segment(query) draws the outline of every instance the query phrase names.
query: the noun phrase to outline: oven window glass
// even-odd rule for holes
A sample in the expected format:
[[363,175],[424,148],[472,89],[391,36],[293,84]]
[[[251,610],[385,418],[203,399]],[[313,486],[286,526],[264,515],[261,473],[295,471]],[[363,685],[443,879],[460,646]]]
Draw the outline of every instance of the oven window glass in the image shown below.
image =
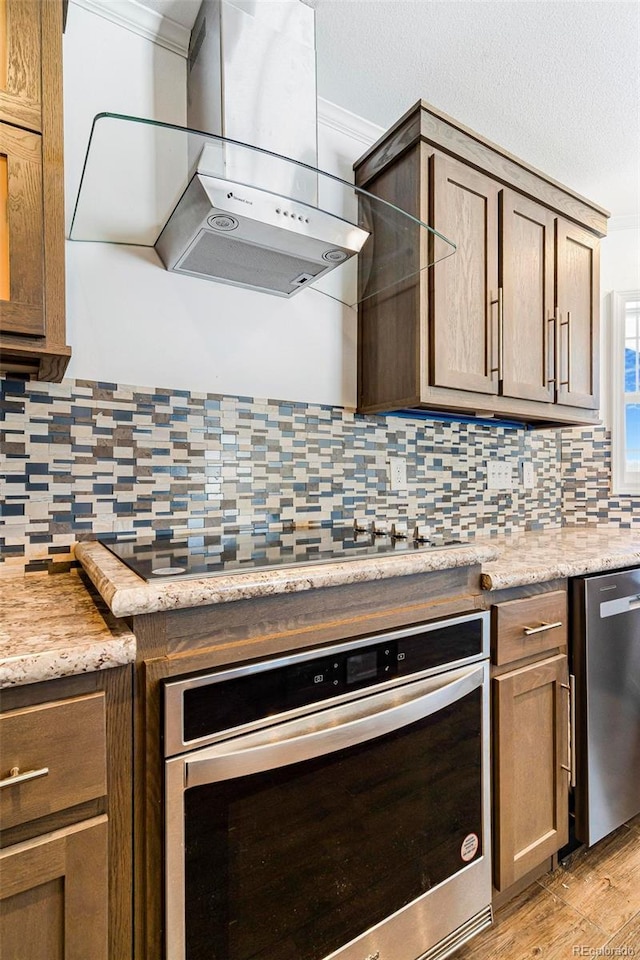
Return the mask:
[[391,734],[326,756],[239,779],[190,788],[185,794],[186,960],[320,960],[455,873],[482,854],[481,810],[481,691],[475,690],[453,705]]

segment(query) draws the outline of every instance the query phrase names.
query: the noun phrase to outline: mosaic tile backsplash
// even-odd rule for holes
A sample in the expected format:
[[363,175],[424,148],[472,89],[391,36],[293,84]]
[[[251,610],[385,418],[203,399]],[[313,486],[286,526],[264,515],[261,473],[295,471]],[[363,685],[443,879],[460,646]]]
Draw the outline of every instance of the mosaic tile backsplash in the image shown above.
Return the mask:
[[[558,526],[565,522],[605,520],[611,442],[605,430],[528,432],[498,425],[357,415],[338,407],[135,387],[79,380],[53,384],[0,379],[3,457],[0,545],[3,562],[32,569],[70,561],[73,542],[102,533],[194,533],[208,526],[231,531],[294,519],[348,524],[356,514],[430,522],[435,531],[459,537]],[[510,460],[516,474],[520,458],[533,459],[537,483],[532,490],[487,491],[484,466],[491,455]],[[407,459],[408,493],[389,493],[385,463],[390,455]],[[639,502],[616,501],[608,518],[625,525],[639,520]]]
[[622,496],[612,496],[610,489],[612,458],[611,432],[602,427],[594,427],[586,429],[562,431],[563,503],[567,521],[573,524],[607,523],[626,528],[640,527],[640,497]]
[[[292,519],[350,523],[355,515],[400,516],[431,523],[434,530],[461,537],[561,525],[560,437],[557,430],[531,433],[502,426],[357,415],[336,407],[157,389],[146,389],[82,380],[51,384],[2,379],[0,396],[5,470],[2,479],[2,559],[7,563],[33,567],[70,559],[72,543],[104,532],[179,533],[213,527],[234,530]],[[531,491],[495,492],[486,490],[485,461],[494,454],[513,461],[530,456],[536,465],[536,487]],[[386,462],[390,455],[407,459],[408,494],[388,492]]]

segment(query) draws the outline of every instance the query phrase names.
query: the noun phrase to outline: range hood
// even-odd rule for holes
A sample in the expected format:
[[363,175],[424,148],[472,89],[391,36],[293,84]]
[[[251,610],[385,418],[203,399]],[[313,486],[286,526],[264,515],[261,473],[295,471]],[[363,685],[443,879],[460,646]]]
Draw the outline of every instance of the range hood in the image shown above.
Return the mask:
[[[153,246],[166,269],[183,275],[222,282],[288,298],[310,288],[350,305],[414,278],[425,266],[418,253],[425,242],[429,245],[429,263],[455,252],[455,245],[413,217],[345,181],[317,169],[317,106],[315,44],[315,11],[302,0],[203,0],[192,32],[187,69],[187,127],[107,113],[95,117],[69,238]],[[374,244],[378,246],[375,275],[369,267]],[[380,245],[387,253],[381,260]]]
[[[251,141],[257,146],[299,162],[289,168],[228,146],[224,150],[225,179],[209,175],[211,165],[206,147],[194,159],[195,173],[155,246],[168,270],[290,297],[360,251],[370,233],[317,208],[318,175],[299,164],[317,167],[317,108],[314,9],[299,0],[203,0],[192,31],[188,62],[187,121],[190,128],[206,130],[232,141]],[[269,191],[255,185],[268,181]]]
[[196,173],[156,243],[155,247],[167,269],[188,275],[225,282],[287,297],[291,296],[358,253],[369,236],[367,231],[313,207],[251,187]]

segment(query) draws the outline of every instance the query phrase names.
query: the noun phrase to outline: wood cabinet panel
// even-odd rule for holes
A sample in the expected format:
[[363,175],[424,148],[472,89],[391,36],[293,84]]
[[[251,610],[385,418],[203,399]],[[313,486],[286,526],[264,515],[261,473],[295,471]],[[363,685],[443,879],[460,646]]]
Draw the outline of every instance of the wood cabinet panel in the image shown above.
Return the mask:
[[558,655],[496,677],[492,681],[494,732],[494,881],[497,890],[504,890],[558,850],[568,840],[568,697],[565,689],[568,685],[567,657]]
[[554,316],[554,217],[550,211],[510,190],[500,191],[500,284],[503,293],[499,335],[501,342],[500,361],[501,393],[506,396],[548,402],[554,401],[553,375],[552,328]]
[[41,30],[40,7],[43,0],[0,0],[0,118],[18,126],[34,131],[41,132]]
[[431,159],[432,223],[440,233],[456,238],[457,248],[455,255],[431,267],[432,384],[437,386],[458,388],[492,394],[498,392],[497,365],[494,355],[498,292],[497,234],[497,185],[488,178],[445,156],[433,155]]
[[15,767],[19,774],[47,768],[48,773],[40,777],[4,786],[0,793],[0,824],[6,829],[106,794],[106,739],[105,694],[101,691],[90,695],[9,711],[0,715],[0,773],[5,779]]
[[19,333],[35,336],[44,334],[44,278],[43,245],[42,171],[41,136],[0,122],[0,155],[6,159],[8,196],[6,205],[7,219],[4,234],[9,263],[8,285],[10,296],[8,301],[0,301],[0,331],[4,333]]
[[599,243],[596,237],[564,220],[558,219],[556,227],[556,298],[558,314],[557,343],[558,401],[568,405],[586,408],[598,408],[599,398]]
[[0,852],[0,874],[2,881],[0,896],[0,940],[3,956],[35,960],[107,960],[107,907],[108,903],[107,818],[102,816],[26,842],[14,845]]
[[567,598],[564,589],[536,596],[503,602],[493,607],[493,619],[492,662],[498,666],[557,649],[566,649],[567,639]]
[[[366,406],[390,402],[399,397],[406,398],[407,404],[418,401],[419,393],[419,370],[421,298],[420,265],[426,253],[421,249],[428,240],[425,230],[407,220],[403,250],[397,251],[398,235],[393,218],[388,222],[373,206],[368,215],[373,224],[375,251],[368,243],[364,248],[359,269],[360,282],[365,285],[364,291],[376,289],[381,293],[364,299],[359,310],[358,329],[359,405]],[[404,209],[411,210],[415,217],[426,220],[427,212],[422,213],[419,177],[419,152],[416,148],[411,157],[391,166],[379,176],[376,193],[383,199],[403,197]],[[400,269],[395,265],[398,254],[400,258]]]
[[64,211],[62,93],[62,0],[0,0],[0,108],[0,154],[7,158],[6,194],[7,220],[0,224],[0,268],[4,275],[4,286],[0,278],[0,372],[37,377],[42,380],[62,380],[71,352],[66,344],[65,317]]
[[[509,178],[498,159],[504,153],[494,146],[483,153],[488,163],[482,167],[473,148],[480,139],[443,115],[429,135],[421,122],[430,113],[420,102],[355,165],[357,184],[426,222],[457,245],[456,253],[439,262],[434,238],[415,243],[420,272],[410,281],[399,267],[396,281],[359,306],[358,404],[360,412],[386,412],[414,407],[512,419],[546,426],[596,422],[598,369],[598,245],[606,214],[555,183],[550,198],[548,178],[529,167],[525,179],[518,176],[527,165],[508,158]],[[383,262],[379,262],[375,239],[362,263],[361,277],[389,274],[393,260],[383,243]],[[558,216],[559,211],[593,227],[593,233]],[[594,221],[588,208],[598,212]]]

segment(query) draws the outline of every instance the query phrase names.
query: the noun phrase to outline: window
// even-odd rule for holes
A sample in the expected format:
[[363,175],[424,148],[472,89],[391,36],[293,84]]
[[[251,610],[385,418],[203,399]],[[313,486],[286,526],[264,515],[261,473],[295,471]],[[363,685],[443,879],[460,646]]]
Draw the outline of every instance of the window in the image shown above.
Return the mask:
[[613,492],[620,494],[640,494],[640,290],[613,294],[612,327],[613,442]]

